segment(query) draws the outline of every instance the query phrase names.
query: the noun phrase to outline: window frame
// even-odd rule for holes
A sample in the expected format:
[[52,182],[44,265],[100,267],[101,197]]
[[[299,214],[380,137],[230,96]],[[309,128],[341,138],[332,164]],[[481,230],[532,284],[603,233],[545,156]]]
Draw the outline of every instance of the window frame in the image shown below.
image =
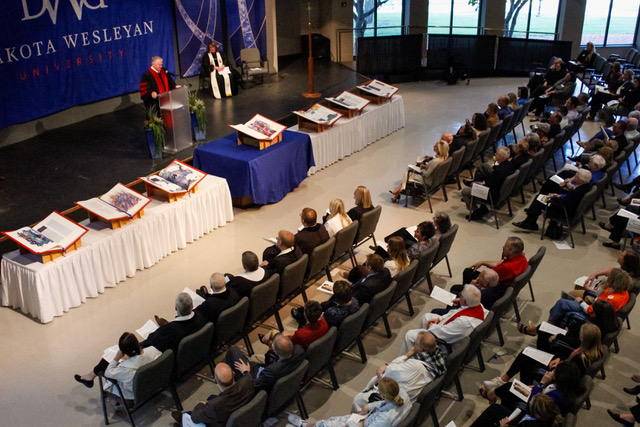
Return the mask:
[[[483,29],[481,27],[481,17],[483,9],[486,7],[486,0],[479,0],[477,16],[476,29],[476,35],[480,35],[483,33]],[[449,30],[448,35],[453,35],[453,31],[454,13],[454,2],[457,1],[468,2],[468,0],[450,0],[449,23]],[[427,7],[427,34],[429,34],[429,21],[428,4]],[[466,28],[471,28],[469,27],[463,27]]]
[[[615,0],[609,0],[609,8],[606,23],[604,35],[604,41],[602,45],[593,44],[597,47],[605,48],[610,47],[624,47],[629,46],[633,47],[637,44],[634,42],[638,39],[638,35],[640,19],[640,4],[636,16],[636,21],[634,33],[633,40],[631,44],[609,44],[608,41],[609,32],[611,20],[611,14],[613,9],[613,5]],[[584,33],[584,19],[583,24],[582,32]],[[585,2],[585,17],[586,15],[586,0]],[[583,46],[581,43],[581,47]]]

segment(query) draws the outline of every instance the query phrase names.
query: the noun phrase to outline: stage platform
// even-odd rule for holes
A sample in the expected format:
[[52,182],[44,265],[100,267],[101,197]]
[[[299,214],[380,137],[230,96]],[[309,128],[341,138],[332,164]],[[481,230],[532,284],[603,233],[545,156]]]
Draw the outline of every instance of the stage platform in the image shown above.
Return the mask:
[[[5,178],[0,184],[0,230],[11,230],[40,221],[53,210],[61,212],[74,206],[74,201],[87,199],[104,193],[118,182],[126,184],[162,168],[176,158],[182,160],[190,158],[196,146],[180,151],[173,156],[154,161],[149,156],[143,129],[144,113],[142,103],[116,112],[102,115],[59,129],[44,131],[39,136],[0,149],[0,175]],[[307,91],[307,77],[306,58],[300,58],[281,65],[279,73],[266,77],[263,84],[247,83],[236,97],[219,100],[206,96],[207,114],[207,137],[203,144],[234,132],[227,124],[243,123],[258,113],[289,126],[297,122],[291,110],[305,109],[317,101],[303,98],[301,94]],[[323,97],[335,95],[367,80],[352,70],[337,63],[315,60],[316,89]],[[191,77],[192,89],[198,89],[198,79]],[[179,84],[185,84],[185,79],[178,79]]]

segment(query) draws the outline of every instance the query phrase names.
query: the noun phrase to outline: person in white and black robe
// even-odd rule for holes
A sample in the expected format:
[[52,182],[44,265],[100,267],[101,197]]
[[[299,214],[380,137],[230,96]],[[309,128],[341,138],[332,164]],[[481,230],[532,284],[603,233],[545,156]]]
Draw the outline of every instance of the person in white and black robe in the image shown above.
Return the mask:
[[204,72],[210,75],[212,95],[217,99],[224,97],[229,97],[237,94],[237,83],[230,67],[225,66],[223,59],[214,42],[208,43],[208,51],[201,59],[203,73]]

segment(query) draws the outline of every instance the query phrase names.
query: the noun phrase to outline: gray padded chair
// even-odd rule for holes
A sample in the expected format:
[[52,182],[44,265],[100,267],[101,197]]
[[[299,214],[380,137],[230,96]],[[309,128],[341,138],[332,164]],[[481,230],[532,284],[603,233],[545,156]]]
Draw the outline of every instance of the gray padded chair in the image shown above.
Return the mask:
[[420,411],[420,403],[413,403],[410,412],[406,415],[404,419],[399,422],[395,427],[412,427],[418,425],[416,422]]
[[547,219],[558,221],[568,228],[572,248],[575,248],[575,243],[573,237],[573,230],[578,224],[582,224],[582,231],[586,236],[586,229],[584,221],[584,216],[585,214],[595,202],[597,195],[598,188],[594,186],[583,197],[579,203],[573,216],[574,217],[569,218],[566,208],[562,206],[563,214],[565,215],[553,216],[548,216],[546,210],[543,214],[543,221],[541,229],[541,240],[544,240],[545,226]]
[[243,82],[252,79],[256,76],[259,76],[262,84],[264,80],[264,75],[269,73],[269,63],[267,59],[261,58],[259,48],[248,48],[240,50],[240,57],[242,64],[242,72]]
[[184,377],[188,374],[194,373],[200,370],[204,365],[209,365],[213,376],[215,376],[214,371],[214,367],[210,358],[210,352],[214,331],[214,325],[209,322],[198,331],[182,339],[178,347],[176,355],[176,364],[174,374],[174,379],[178,380]]
[[260,427],[262,420],[262,416],[265,410],[267,401],[267,392],[261,389],[254,397],[251,401],[233,412],[229,417],[226,424],[226,427]]
[[450,387],[453,382],[455,384],[458,398],[459,401],[462,401],[464,397],[459,379],[459,372],[466,354],[468,350],[470,342],[470,337],[468,336],[458,342],[454,347],[452,352],[447,356],[446,361],[447,372],[446,373],[443,380],[442,390],[445,390]]
[[[489,192],[487,200],[471,197],[472,205],[474,200],[478,203],[486,205],[492,211],[497,229],[499,229],[499,225],[497,215],[497,210],[505,203],[507,204],[509,216],[513,216],[510,198],[520,175],[520,171],[516,170],[504,180],[501,187],[498,200],[496,201],[492,200],[491,192]],[[471,221],[471,211],[469,211],[469,221]]]
[[215,352],[223,349],[223,347],[233,342],[234,339],[240,338],[244,339],[244,327],[249,309],[249,298],[243,297],[240,301],[233,306],[225,310],[221,313],[216,321],[212,343],[212,350]]
[[532,302],[535,302],[534,292],[533,291],[531,279],[535,273],[541,262],[546,252],[546,246],[541,246],[538,250],[536,254],[531,257],[528,261],[528,264],[531,268],[531,275],[528,283],[532,299]]
[[366,354],[360,337],[369,309],[369,304],[364,303],[357,312],[349,316],[343,321],[338,329],[337,339],[334,348],[334,357],[345,351],[349,349],[354,342],[357,344],[359,350],[362,363],[366,363]]
[[517,298],[521,290],[526,286],[530,279],[532,274],[531,271],[533,270],[528,265],[524,272],[517,276],[513,281],[511,285],[513,292],[512,299],[513,307],[517,322],[521,322],[521,318],[517,302]]
[[629,300],[624,306],[620,308],[616,314],[617,317],[623,321],[626,321],[627,325],[627,329],[631,330],[629,319],[629,315],[635,305],[637,297],[635,293],[629,292]]
[[309,364],[308,360],[303,360],[301,364],[292,372],[278,379],[268,393],[267,406],[266,414],[267,418],[278,415],[289,403],[291,400],[295,399],[302,418],[306,414],[306,410],[300,392],[302,381]]
[[248,331],[252,329],[253,325],[267,315],[273,313],[276,318],[278,325],[282,324],[276,305],[277,299],[277,294],[279,287],[280,275],[274,274],[265,282],[254,287],[251,291],[249,299],[249,310],[247,316],[245,339],[245,343],[250,357],[254,354],[251,343],[247,335]]
[[390,306],[391,300],[397,287],[397,283],[394,280],[384,291],[380,292],[373,297],[370,303],[370,308],[365,322],[363,328],[363,332],[373,326],[381,318],[383,319],[387,337],[391,339],[391,332],[386,313]]
[[[305,253],[302,257],[293,263],[286,266],[283,271],[278,292],[278,300],[277,307],[278,309],[286,305],[287,301],[297,295],[303,285],[309,258]],[[282,332],[284,329],[283,325],[279,316],[275,317],[278,322],[278,327]]]
[[412,286],[415,286],[425,279],[436,256],[440,246],[440,242],[436,241],[428,250],[418,256],[418,264],[413,280]]
[[525,204],[525,197],[523,188],[526,181],[529,177],[531,169],[533,165],[533,158],[531,158],[518,168],[519,174],[518,178],[515,183],[510,197],[514,197],[520,194],[522,203]]
[[439,247],[435,257],[426,275],[428,282],[430,290],[432,290],[433,286],[430,275],[431,270],[444,259],[446,263],[449,275],[449,277],[452,277],[452,274],[448,258],[448,254],[451,248],[457,234],[458,229],[458,225],[454,224],[448,232],[442,234],[439,240]]
[[408,309],[410,316],[414,316],[414,312],[410,297],[410,293],[416,271],[419,263],[418,260],[413,260],[407,268],[397,273],[395,280],[397,284],[395,291],[391,299],[390,306],[394,305],[404,297],[407,302]]
[[353,243],[353,249],[354,249],[361,245],[369,239],[373,239],[373,245],[377,246],[374,234],[381,215],[382,206],[380,205],[363,214],[360,218],[357,233]]
[[420,411],[416,425],[423,425],[430,412],[434,427],[439,427],[439,424],[437,414],[435,410],[435,404],[442,387],[446,375],[442,375],[432,381],[423,388],[415,401],[420,404]]
[[459,190],[461,189],[460,178],[459,180],[458,172],[467,149],[468,148],[464,146],[457,150],[451,155],[452,161],[445,177],[445,183],[449,178],[453,177],[457,184]]
[[448,199],[444,182],[451,163],[452,163],[454,158],[450,157],[438,165],[433,170],[431,176],[431,185],[427,186],[424,182],[419,184],[417,183],[407,182],[407,185],[404,191],[405,197],[405,207],[408,207],[408,197],[411,196],[415,197],[420,196],[423,192],[429,204],[430,212],[433,213],[433,210],[431,200],[431,195],[438,191],[440,189],[442,189],[444,199],[446,203]]
[[[339,387],[333,366],[332,361],[333,352],[337,338],[337,329],[335,326],[330,328],[328,332],[323,336],[310,344],[306,351],[306,357],[309,362],[309,366],[306,372],[303,382],[305,385],[313,379],[319,371],[326,367],[330,375],[331,381],[331,387],[336,391]],[[325,382],[318,379],[318,381]]]
[[505,314],[509,307],[512,300],[513,288],[509,286],[506,290],[503,296],[496,301],[494,303],[491,310],[494,314],[493,318],[486,335],[485,338],[486,339],[491,335],[494,329],[497,331],[499,343],[500,346],[504,346],[504,338],[501,327],[500,322],[501,317]]
[[485,372],[485,367],[484,360],[482,355],[481,346],[483,340],[486,336],[493,321],[494,316],[494,312],[489,311],[482,323],[475,328],[469,336],[470,340],[469,346],[463,362],[464,367],[472,368],[468,365],[473,359],[474,357],[477,358],[479,368],[478,372]]
[[[344,255],[348,254],[352,264],[352,267],[356,267],[355,256],[352,249],[353,243],[355,240],[359,227],[359,221],[354,221],[348,226],[338,231],[335,235],[335,244],[330,261],[331,264],[339,262]],[[326,273],[328,280],[332,281],[330,271],[332,265],[328,265],[326,269]]]
[[[131,415],[137,410],[154,397],[168,387],[171,391],[174,402],[178,410],[183,409],[175,387],[172,381],[172,373],[174,365],[174,354],[172,350],[166,350],[159,358],[148,364],[143,366],[137,370],[133,379],[133,389],[134,397],[133,401],[128,401],[123,398],[123,394],[116,380],[111,381],[118,391],[118,395],[121,405],[126,411],[128,419],[132,426],[136,426]],[[110,424],[107,409],[106,400],[108,396],[117,396],[104,390],[104,385],[103,381],[108,378],[104,377],[102,372],[98,376],[101,404],[106,425]]]
[[305,284],[321,273],[326,273],[327,267],[330,263],[333,253],[336,241],[334,237],[331,237],[328,241],[314,248],[309,257],[309,260],[303,284],[301,290],[304,301],[307,302],[307,298],[305,290]]

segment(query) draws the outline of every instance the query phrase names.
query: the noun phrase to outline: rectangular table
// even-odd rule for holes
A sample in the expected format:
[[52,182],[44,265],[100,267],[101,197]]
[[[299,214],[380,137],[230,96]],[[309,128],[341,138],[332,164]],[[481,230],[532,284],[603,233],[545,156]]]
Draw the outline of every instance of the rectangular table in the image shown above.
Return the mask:
[[405,126],[405,119],[403,101],[401,96],[395,94],[390,101],[380,105],[370,104],[365,107],[361,115],[351,118],[341,117],[332,128],[319,133],[306,129],[298,129],[297,125],[289,129],[310,135],[316,166],[309,169],[309,175],[330,165],[353,153],[361,150],[370,144],[388,135]]
[[260,204],[276,203],[284,198],[289,192],[298,187],[301,182],[308,176],[308,170],[315,165],[313,152],[309,136],[302,133],[285,130],[282,135],[282,141],[265,149],[261,150],[250,146],[237,144],[237,134],[234,133],[200,147],[194,151],[193,162],[195,167],[205,172],[226,178],[233,198],[252,197],[253,203]]
[[145,209],[145,215],[119,229],[113,230],[101,222],[90,223],[86,220],[81,223],[90,230],[82,239],[82,248],[46,264],[39,263],[33,254],[20,255],[18,250],[3,255],[1,269],[2,286],[0,295],[2,305],[20,309],[45,323],[86,301],[86,297],[96,297],[107,287],[113,287],[119,282],[135,275],[137,270],[149,268],[164,257],[198,239],[207,233],[233,220],[233,209],[228,185],[224,179],[208,175],[199,185],[197,192],[174,203],[154,199]]

